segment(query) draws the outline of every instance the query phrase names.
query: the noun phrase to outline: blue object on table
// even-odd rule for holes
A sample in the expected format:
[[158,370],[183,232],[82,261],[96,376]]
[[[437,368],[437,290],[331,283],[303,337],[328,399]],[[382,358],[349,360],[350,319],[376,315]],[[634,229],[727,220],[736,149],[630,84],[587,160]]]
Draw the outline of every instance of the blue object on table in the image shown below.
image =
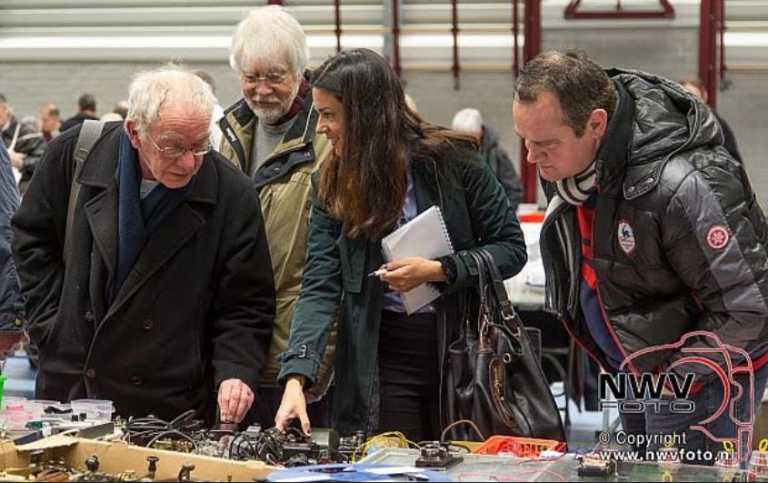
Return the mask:
[[408,466],[392,466],[373,464],[329,464],[300,467],[282,470],[271,473],[266,478],[266,482],[286,482],[307,481],[311,482],[320,481],[340,481],[344,482],[373,481],[412,481],[435,482],[446,482],[451,481],[447,474]]

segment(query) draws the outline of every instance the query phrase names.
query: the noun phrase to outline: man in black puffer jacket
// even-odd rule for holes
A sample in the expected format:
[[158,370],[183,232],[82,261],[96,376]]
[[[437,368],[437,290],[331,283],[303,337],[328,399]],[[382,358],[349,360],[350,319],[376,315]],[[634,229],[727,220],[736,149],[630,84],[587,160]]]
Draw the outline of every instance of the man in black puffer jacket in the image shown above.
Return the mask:
[[[674,82],[641,72],[618,70],[604,71],[581,53],[548,52],[529,62],[518,77],[513,110],[516,128],[529,150],[528,162],[536,164],[550,203],[541,234],[541,250],[547,276],[546,309],[560,317],[573,336],[608,372],[695,374],[688,400],[695,403],[693,414],[681,414],[666,406],[637,415],[623,415],[624,430],[655,435],[678,435],[677,447],[716,452],[723,447],[711,437],[731,439],[750,432],[753,413],[761,399],[768,376],[768,261],[765,248],[768,237],[768,227],[742,166],[723,147],[722,131],[711,111]],[[734,419],[726,412],[698,429],[693,427],[722,409],[724,387],[717,373],[730,377]],[[685,463],[711,464],[712,459],[701,453]],[[734,388],[740,383],[745,389],[743,396]],[[662,398],[671,398],[668,385]]]

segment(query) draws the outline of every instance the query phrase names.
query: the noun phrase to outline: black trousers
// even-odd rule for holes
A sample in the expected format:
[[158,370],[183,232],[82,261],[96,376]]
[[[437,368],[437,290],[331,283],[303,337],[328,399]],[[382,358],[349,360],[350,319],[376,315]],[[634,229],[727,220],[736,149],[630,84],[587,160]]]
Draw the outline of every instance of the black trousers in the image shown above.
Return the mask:
[[440,379],[437,346],[436,317],[433,313],[407,315],[403,313],[383,311],[379,343],[380,413],[378,432],[399,431],[405,434],[408,439],[415,442],[440,439],[439,394]]

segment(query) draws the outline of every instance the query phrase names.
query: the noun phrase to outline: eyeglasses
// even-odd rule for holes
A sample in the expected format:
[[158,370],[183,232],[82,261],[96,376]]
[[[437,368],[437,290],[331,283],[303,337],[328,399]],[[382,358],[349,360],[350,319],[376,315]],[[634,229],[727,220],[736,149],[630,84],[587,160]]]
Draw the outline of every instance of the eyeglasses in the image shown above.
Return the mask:
[[207,154],[212,150],[212,146],[209,140],[206,142],[206,146],[202,147],[182,148],[177,146],[161,147],[158,145],[147,131],[147,136],[156,150],[169,159],[178,159],[184,156],[187,152],[191,152],[194,157],[201,157]]
[[263,81],[264,82],[271,86],[276,86],[281,84],[285,81],[288,76],[288,72],[270,72],[265,75],[248,74],[248,73],[241,72],[241,79],[245,82],[252,84],[256,84]]

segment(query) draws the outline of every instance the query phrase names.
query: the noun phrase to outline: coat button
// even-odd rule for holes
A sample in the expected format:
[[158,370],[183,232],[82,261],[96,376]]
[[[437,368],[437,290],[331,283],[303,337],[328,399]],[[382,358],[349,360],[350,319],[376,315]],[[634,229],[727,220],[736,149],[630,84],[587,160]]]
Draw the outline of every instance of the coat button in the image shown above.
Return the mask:
[[85,312],[85,320],[88,322],[92,322],[96,319],[95,318],[92,312],[90,310]]
[[154,323],[151,319],[147,319],[143,321],[142,326],[144,330],[150,330],[154,327]]
[[137,376],[133,376],[132,378],[131,376],[131,383],[134,385],[138,385],[136,386],[143,384],[143,382],[142,378]]
[[86,377],[90,378],[91,379],[95,379],[96,377],[96,373],[95,369],[91,368],[88,368],[85,373]]

